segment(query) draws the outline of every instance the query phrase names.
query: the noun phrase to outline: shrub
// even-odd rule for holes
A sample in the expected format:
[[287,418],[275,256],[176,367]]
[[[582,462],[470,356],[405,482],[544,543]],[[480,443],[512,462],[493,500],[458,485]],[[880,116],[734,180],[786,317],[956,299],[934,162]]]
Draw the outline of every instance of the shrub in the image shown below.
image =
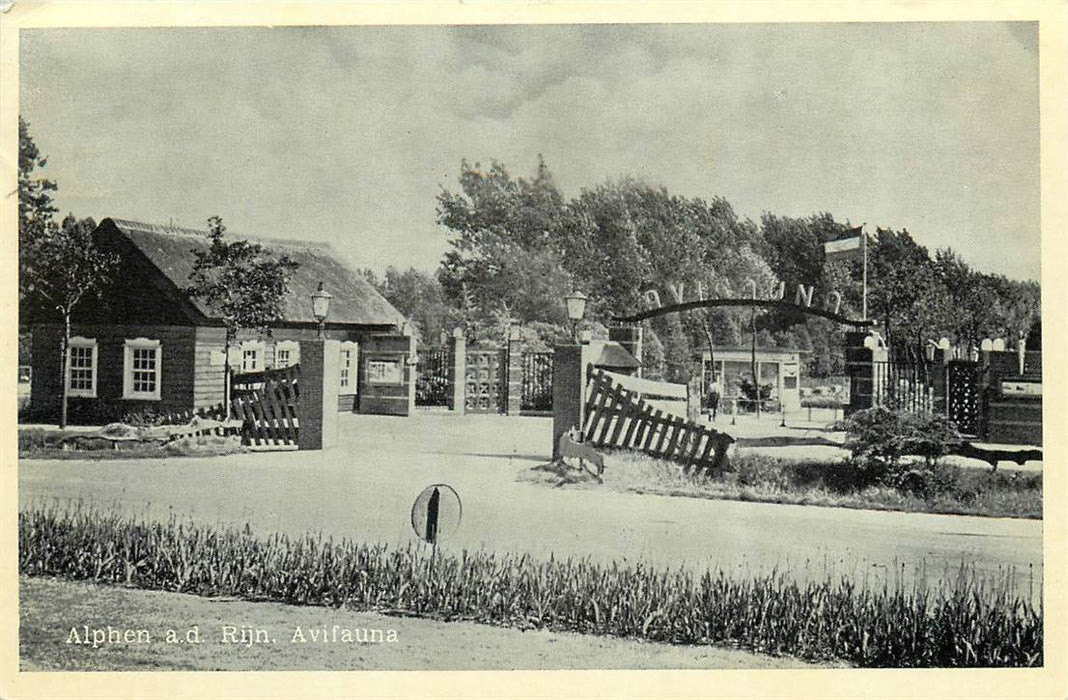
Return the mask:
[[55,431],[40,429],[18,430],[18,450],[20,454],[28,451],[54,447],[58,438],[64,435]]
[[925,471],[931,471],[940,458],[948,454],[951,448],[961,443],[961,437],[952,423],[942,416],[924,412],[911,412],[875,407],[854,414],[835,427],[847,432],[845,448],[850,450],[853,462],[857,468],[871,473],[875,480],[896,486],[895,481],[911,482],[915,478],[907,473],[915,468],[911,465],[902,463],[902,456],[919,456],[923,458]]
[[739,388],[742,396],[752,402],[759,401],[764,402],[770,399],[774,385],[770,383],[759,385],[759,396],[758,393],[758,387],[751,377],[747,375],[742,377],[739,382]]
[[848,403],[843,395],[830,395],[820,394],[801,399],[801,406],[804,408],[839,408]]
[[[875,407],[854,414],[835,427],[847,431],[845,446],[851,453],[851,463],[858,472],[857,485],[883,484],[904,492],[927,498],[957,489],[960,479],[960,468],[940,464],[939,459],[948,454],[953,446],[960,444],[961,438],[954,425],[943,416],[925,412],[914,412]],[[922,463],[902,460],[908,456],[922,457]],[[965,499],[976,495],[963,494]]]
[[182,420],[178,420],[172,411],[166,411],[151,407],[146,407],[132,411],[128,411],[122,415],[120,422],[135,427],[153,427],[157,426],[181,424],[188,421]]

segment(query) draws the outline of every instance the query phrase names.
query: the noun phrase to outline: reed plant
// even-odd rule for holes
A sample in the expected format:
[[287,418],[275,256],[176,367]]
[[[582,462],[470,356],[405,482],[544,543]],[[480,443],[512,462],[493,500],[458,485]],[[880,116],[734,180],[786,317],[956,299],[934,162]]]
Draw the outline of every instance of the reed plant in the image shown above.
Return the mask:
[[739,579],[717,571],[665,570],[637,564],[601,564],[585,559],[536,558],[482,551],[432,555],[418,544],[397,548],[314,535],[258,537],[249,527],[224,529],[171,517],[168,522],[146,521],[78,504],[30,507],[19,514],[19,568],[25,575],[49,575],[150,589],[306,605],[329,606],[512,626],[625,637],[677,644],[717,644],[817,661],[834,660],[870,667],[992,667],[1041,665],[1043,660],[1042,610],[1015,589],[1015,575],[993,582],[964,567],[935,587],[919,576],[910,586],[902,577],[875,587],[844,575],[800,582],[778,571]]

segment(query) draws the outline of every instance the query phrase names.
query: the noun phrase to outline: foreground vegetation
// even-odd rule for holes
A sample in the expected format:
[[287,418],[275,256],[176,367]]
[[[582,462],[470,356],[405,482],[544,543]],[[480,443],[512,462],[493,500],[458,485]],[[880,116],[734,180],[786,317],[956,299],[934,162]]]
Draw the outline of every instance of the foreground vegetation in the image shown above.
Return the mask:
[[846,577],[797,583],[779,572],[737,581],[720,571],[695,574],[683,569],[669,571],[615,563],[607,567],[585,560],[547,560],[478,551],[430,558],[416,546],[400,549],[308,536],[294,540],[281,534],[262,539],[249,530],[219,529],[190,522],[139,522],[118,514],[76,506],[65,509],[35,507],[19,514],[19,570],[26,575],[48,575],[203,595],[392,612],[438,618],[636,638],[681,644],[719,644],[819,661],[834,659],[872,667],[993,666],[1042,665],[1042,610],[1015,592],[1012,575],[999,582],[979,578],[966,569],[933,590],[923,580],[884,582],[882,588],[862,586]]
[[196,436],[180,438],[161,445],[158,441],[115,441],[81,436],[68,430],[57,430],[41,428],[19,429],[18,436],[18,454],[20,459],[78,459],[101,460],[192,456],[201,457],[231,454],[245,451],[239,436]]
[[[741,453],[734,458],[731,471],[712,477],[687,475],[679,465],[632,452],[618,451],[611,454],[603,479],[603,486],[620,491],[689,497],[849,508],[1042,519],[1042,477],[1041,473],[999,472],[940,463],[933,471],[931,478],[915,488],[866,482],[857,475],[855,466],[846,461],[826,462],[769,457],[761,454]],[[559,485],[590,480],[584,471],[545,465],[527,474],[528,478]]]

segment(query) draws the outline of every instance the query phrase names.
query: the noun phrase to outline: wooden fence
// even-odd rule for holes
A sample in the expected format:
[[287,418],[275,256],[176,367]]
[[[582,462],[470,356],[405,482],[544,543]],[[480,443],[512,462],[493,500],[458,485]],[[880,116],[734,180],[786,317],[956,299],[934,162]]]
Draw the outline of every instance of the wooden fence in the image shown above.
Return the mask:
[[680,386],[684,395],[686,387],[639,379],[600,370],[593,370],[590,375],[585,424],[582,431],[584,441],[592,446],[640,450],[652,456],[682,463],[686,473],[717,473],[725,468],[728,446],[735,441],[731,436],[694,423],[685,417],[685,407],[681,415],[656,407],[642,395],[669,397],[676,403]]
[[299,395],[299,364],[280,369],[234,375],[231,381],[231,410],[234,418],[243,421],[242,436],[243,442],[248,445],[297,445],[299,422],[297,412],[297,402]]

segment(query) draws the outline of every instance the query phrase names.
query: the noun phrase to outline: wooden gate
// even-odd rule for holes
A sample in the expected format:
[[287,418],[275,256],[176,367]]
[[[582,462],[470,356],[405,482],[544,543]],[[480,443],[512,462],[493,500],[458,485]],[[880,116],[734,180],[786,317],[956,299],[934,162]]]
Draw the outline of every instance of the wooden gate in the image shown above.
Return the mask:
[[643,451],[655,457],[680,462],[687,473],[718,473],[725,467],[728,447],[734,440],[731,436],[689,421],[686,417],[655,407],[644,398],[636,385],[627,389],[626,384],[661,384],[666,388],[658,394],[669,399],[668,384],[651,382],[600,370],[593,370],[589,379],[589,390],[586,405],[586,420],[582,432],[584,441],[593,446],[632,449]]
[[502,413],[506,412],[507,390],[506,367],[507,369],[506,350],[468,350],[466,356],[466,374],[465,413]]
[[973,437],[980,435],[982,431],[983,410],[980,386],[980,370],[978,362],[966,360],[951,360],[946,365],[947,381],[947,417],[955,424],[962,435]]
[[299,422],[297,411],[299,391],[299,363],[282,369],[233,375],[231,382],[231,409],[233,417],[243,421],[242,442],[247,445],[297,445]]

